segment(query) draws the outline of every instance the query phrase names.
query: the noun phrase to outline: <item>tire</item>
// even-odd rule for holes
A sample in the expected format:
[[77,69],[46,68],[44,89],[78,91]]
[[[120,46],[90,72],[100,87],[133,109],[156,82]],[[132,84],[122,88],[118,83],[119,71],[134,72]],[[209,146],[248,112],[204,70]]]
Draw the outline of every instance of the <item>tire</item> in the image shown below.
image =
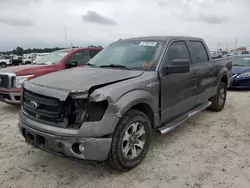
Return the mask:
[[26,65],[27,64],[31,64],[31,62],[30,61],[26,61],[25,64]]
[[226,100],[227,94],[227,88],[225,83],[224,82],[220,82],[217,89],[216,95],[211,98],[210,100],[212,103],[212,104],[208,109],[212,110],[213,111],[219,112],[220,111],[224,108]]
[[7,66],[8,65],[4,62],[1,62],[0,65],[1,68],[6,68]]
[[[114,134],[113,132],[111,147],[109,155],[108,160],[109,165],[114,168],[121,171],[127,171],[138,166],[142,162],[146,155],[148,151],[150,144],[152,131],[151,130],[151,124],[148,118],[145,114],[140,111],[136,110],[130,110],[123,116],[115,129]],[[136,130],[137,136],[133,135],[135,128]],[[133,145],[132,147],[129,145]]]

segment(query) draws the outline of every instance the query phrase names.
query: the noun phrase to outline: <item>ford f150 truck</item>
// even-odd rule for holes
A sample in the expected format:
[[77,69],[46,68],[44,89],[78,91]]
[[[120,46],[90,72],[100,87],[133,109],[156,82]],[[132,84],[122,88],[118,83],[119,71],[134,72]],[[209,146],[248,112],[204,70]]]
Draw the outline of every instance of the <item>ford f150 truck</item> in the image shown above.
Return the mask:
[[76,159],[100,162],[106,161],[117,169],[125,171],[135,167],[140,164],[145,157],[150,145],[152,129],[157,130],[160,134],[165,134],[202,110],[208,108],[215,111],[221,111],[224,107],[226,99],[227,89],[229,87],[232,74],[232,58],[213,60],[205,43],[202,39],[186,37],[141,37],[116,41],[107,47],[96,56],[84,68],[75,68],[46,75],[23,83],[22,96],[22,104],[18,126],[21,133],[29,144],[48,152]]
[[46,55],[36,61],[31,65],[23,65],[14,67],[10,67],[0,70],[0,101],[5,102],[11,104],[20,104],[21,85],[24,81],[32,79],[49,73],[58,71],[74,67],[78,65],[80,66],[85,64],[98,53],[103,49],[101,48],[76,48],[72,49],[66,49],[53,52]]

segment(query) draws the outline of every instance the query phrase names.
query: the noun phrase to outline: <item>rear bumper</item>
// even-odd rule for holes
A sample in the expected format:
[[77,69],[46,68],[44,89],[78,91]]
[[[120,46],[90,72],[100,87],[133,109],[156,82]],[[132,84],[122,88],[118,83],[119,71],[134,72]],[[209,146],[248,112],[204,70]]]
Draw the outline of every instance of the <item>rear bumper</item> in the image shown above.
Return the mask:
[[90,138],[66,136],[60,136],[47,133],[37,130],[32,128],[20,121],[18,124],[21,133],[27,142],[36,148],[38,148],[53,154],[59,155],[70,158],[82,160],[87,161],[92,161],[101,162],[107,159],[111,144],[111,138]]
[[20,104],[21,102],[21,89],[6,90],[0,89],[0,101],[3,102],[10,104]]

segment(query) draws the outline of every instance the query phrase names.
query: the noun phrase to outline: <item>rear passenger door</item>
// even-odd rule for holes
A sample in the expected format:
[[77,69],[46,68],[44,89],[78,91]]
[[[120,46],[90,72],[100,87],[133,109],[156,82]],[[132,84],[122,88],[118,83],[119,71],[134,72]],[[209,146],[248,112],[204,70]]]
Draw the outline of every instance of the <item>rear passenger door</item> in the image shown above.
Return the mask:
[[213,60],[208,58],[210,57],[205,47],[205,44],[201,41],[188,41],[188,45],[191,55],[192,60],[191,71],[192,79],[197,81],[196,82],[195,101],[195,105],[198,105],[202,103],[207,100],[210,96],[211,97],[213,91],[214,71]]

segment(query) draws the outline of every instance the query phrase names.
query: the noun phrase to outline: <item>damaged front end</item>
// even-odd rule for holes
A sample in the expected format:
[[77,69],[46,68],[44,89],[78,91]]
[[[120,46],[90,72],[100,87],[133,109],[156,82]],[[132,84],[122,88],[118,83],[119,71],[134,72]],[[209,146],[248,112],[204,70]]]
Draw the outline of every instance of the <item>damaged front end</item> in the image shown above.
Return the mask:
[[75,99],[72,97],[70,95],[64,103],[63,106],[64,111],[63,112],[64,116],[63,120],[63,124],[65,128],[79,129],[82,125],[83,123],[88,122],[94,122],[102,120],[103,117],[108,107],[108,101],[106,100],[98,102],[94,102],[90,101],[87,99]]
[[[101,98],[99,94],[94,97],[90,95],[92,93],[86,92],[76,91],[68,92],[67,97],[65,94],[65,100],[59,100],[59,99],[39,94],[27,89],[23,89],[22,96],[22,112],[34,120],[42,123],[46,125],[46,127],[56,127],[62,129],[75,130],[78,136],[85,136],[92,137],[90,136],[100,137],[110,135],[113,131],[119,118],[116,115],[118,110],[111,99],[108,97],[104,97],[102,93]],[[34,127],[39,129],[42,127],[40,126]]]
[[107,99],[109,98],[99,101],[94,101],[94,99],[84,95],[80,92],[74,92],[68,93],[67,97],[62,101],[56,98],[45,96],[23,88],[22,107],[20,114],[19,128],[26,141],[36,147],[51,153],[62,155],[68,157],[86,160],[101,161],[105,161],[108,155],[114,129],[120,119],[113,112],[113,106],[112,102]]

